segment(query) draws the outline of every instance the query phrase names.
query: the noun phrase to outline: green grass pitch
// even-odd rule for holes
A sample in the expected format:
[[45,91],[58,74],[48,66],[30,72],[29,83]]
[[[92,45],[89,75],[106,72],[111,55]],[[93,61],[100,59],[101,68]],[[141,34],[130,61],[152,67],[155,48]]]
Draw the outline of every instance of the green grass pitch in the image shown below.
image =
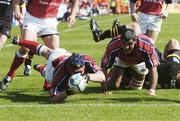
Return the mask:
[[[23,76],[23,66],[21,66],[17,72],[17,76],[13,80],[5,92],[0,92],[0,121],[30,121],[28,120],[37,121],[123,121],[156,121],[154,120],[163,121],[176,121],[180,120],[180,90],[174,89],[168,90],[157,90],[157,97],[150,97],[146,96],[146,90],[139,91],[129,90],[119,90],[113,91],[113,95],[105,95],[101,93],[100,84],[89,83],[88,87],[84,94],[78,94],[68,97],[65,103],[61,104],[53,104],[49,102],[49,96],[48,92],[43,91],[42,87],[44,79],[36,72],[32,69],[32,75],[28,77]],[[108,40],[98,43],[94,43],[89,27],[89,21],[85,20],[77,20],[76,25],[69,30],[66,23],[60,23],[59,26],[61,46],[71,52],[80,52],[92,55],[99,65],[103,52],[107,44],[110,40]],[[162,30],[156,43],[157,46],[162,50],[168,39],[173,38],[180,40],[180,14],[170,14],[168,18],[164,21],[162,26]],[[10,41],[8,40],[5,45],[0,52],[0,80],[6,74],[9,68],[15,52],[19,47],[10,44]],[[130,22],[130,15],[110,15],[108,16],[99,16],[95,18],[99,25],[103,30],[111,27],[112,22],[115,18],[119,18],[121,22],[125,24]],[[33,60],[33,64],[42,63],[47,62],[41,57],[35,56]],[[12,35],[18,35],[19,31],[18,28],[13,28]],[[40,39],[38,41],[42,43]]]

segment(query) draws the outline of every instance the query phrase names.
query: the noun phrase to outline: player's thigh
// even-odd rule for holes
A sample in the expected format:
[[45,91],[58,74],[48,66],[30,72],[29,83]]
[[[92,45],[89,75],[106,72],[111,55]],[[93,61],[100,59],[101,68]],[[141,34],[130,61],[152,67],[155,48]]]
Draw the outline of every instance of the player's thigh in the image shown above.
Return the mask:
[[149,19],[148,26],[148,30],[153,30],[159,32],[161,31],[162,18],[161,18],[158,16],[150,16]]
[[25,47],[21,46],[19,50],[18,51],[21,55],[22,56],[26,57],[28,55],[29,49]]
[[159,34],[159,31],[149,30],[147,30],[147,33],[146,33],[148,37],[149,37],[154,41],[156,41]]
[[38,32],[38,36],[45,37],[43,36],[54,35],[58,35],[59,34],[58,29],[58,22],[56,18],[46,18],[48,19],[43,19],[41,23],[38,24],[42,27],[41,30]]
[[7,36],[1,33],[0,34],[0,50],[2,48],[5,43],[7,39]]
[[140,22],[139,23],[141,30],[142,33],[146,34],[147,29],[148,25],[148,21],[147,14],[141,13],[139,15]]
[[11,30],[12,20],[1,20],[0,18],[0,33],[8,37],[9,38],[10,38],[10,34]]
[[37,33],[34,31],[30,29],[23,29],[22,32],[22,38],[28,40],[33,41],[37,41]]
[[130,66],[130,68],[134,71],[135,75],[134,73],[135,77],[137,77],[138,80],[138,77],[142,77],[146,75],[147,75],[148,71],[147,66],[146,68],[145,62],[141,62],[141,63],[133,65]]
[[60,44],[59,35],[55,34],[53,35],[51,35],[43,37],[43,40],[46,46],[52,49],[59,48]]

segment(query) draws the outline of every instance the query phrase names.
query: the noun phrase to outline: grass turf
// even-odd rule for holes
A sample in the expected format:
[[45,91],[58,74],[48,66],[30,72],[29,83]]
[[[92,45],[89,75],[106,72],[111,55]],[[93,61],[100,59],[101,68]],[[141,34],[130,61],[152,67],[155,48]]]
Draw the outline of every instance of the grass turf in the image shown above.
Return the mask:
[[[17,76],[13,80],[5,92],[0,92],[0,121],[25,121],[29,120],[46,121],[52,120],[56,121],[107,121],[128,120],[139,121],[143,120],[147,121],[156,120],[168,121],[172,120],[177,121],[180,117],[180,91],[176,89],[166,90],[157,90],[157,97],[150,97],[146,96],[146,90],[139,91],[131,90],[115,90],[112,95],[105,95],[101,93],[100,84],[89,83],[88,87],[84,94],[78,94],[68,97],[65,103],[61,104],[51,104],[49,101],[49,97],[48,92],[43,91],[42,87],[43,83],[43,78],[36,72],[32,69],[32,75],[28,77],[23,76],[23,66],[21,66],[17,72]],[[85,20],[78,20],[76,24],[73,28],[69,29],[68,28],[66,23],[60,23],[59,28],[61,38],[61,47],[65,48],[71,52],[79,52],[89,54],[93,56],[99,65],[103,53],[106,46],[110,39],[99,43],[94,43],[89,27],[89,21]],[[171,38],[175,38],[180,40],[180,21],[179,23],[180,15],[178,14],[170,14],[168,18],[164,21],[162,26],[162,30],[156,43],[157,46],[162,50],[167,41]],[[9,41],[7,41],[5,46],[0,52],[0,78],[2,78],[7,72],[9,68],[15,52],[19,47],[11,45]],[[110,15],[108,16],[99,16],[95,18],[99,25],[103,30],[110,28],[113,20],[118,17],[122,23],[126,23],[130,22],[130,16],[126,15]],[[33,64],[41,63],[45,63],[46,61],[40,57],[35,56],[33,60]],[[18,28],[13,28],[12,35],[18,35],[19,31]],[[39,38],[39,42],[43,43],[42,42]]]

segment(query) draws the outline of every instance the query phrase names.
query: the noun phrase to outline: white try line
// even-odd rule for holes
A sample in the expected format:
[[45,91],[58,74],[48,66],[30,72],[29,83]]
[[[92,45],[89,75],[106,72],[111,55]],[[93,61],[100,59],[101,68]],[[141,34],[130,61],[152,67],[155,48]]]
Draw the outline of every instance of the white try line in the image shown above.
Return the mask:
[[180,104],[111,104],[113,103],[107,104],[103,104],[104,103],[100,104],[25,104],[9,105],[0,105],[0,108],[25,108],[38,107],[42,108],[47,107],[175,107],[180,106]]

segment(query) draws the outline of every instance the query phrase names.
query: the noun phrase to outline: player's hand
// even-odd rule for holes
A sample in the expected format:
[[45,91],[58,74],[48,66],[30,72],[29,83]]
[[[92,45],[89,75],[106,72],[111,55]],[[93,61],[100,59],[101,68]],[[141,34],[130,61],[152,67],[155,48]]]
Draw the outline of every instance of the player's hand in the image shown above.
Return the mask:
[[137,14],[138,13],[132,13],[131,16],[132,21],[135,22],[139,23],[139,18]]
[[84,79],[84,81],[85,79],[87,84],[90,79],[90,76],[88,74],[83,74],[82,76]]
[[111,95],[113,93],[110,91],[105,91],[104,94],[107,95]]
[[14,12],[14,18],[18,21],[23,20],[23,15],[19,12]]
[[163,19],[166,19],[168,16],[168,12],[166,11],[164,11],[161,15],[160,17]]
[[75,21],[75,16],[70,15],[67,19],[68,25],[69,29],[70,28],[75,24],[76,20]]
[[150,96],[156,96],[155,91],[154,89],[150,89],[147,91],[147,95]]

